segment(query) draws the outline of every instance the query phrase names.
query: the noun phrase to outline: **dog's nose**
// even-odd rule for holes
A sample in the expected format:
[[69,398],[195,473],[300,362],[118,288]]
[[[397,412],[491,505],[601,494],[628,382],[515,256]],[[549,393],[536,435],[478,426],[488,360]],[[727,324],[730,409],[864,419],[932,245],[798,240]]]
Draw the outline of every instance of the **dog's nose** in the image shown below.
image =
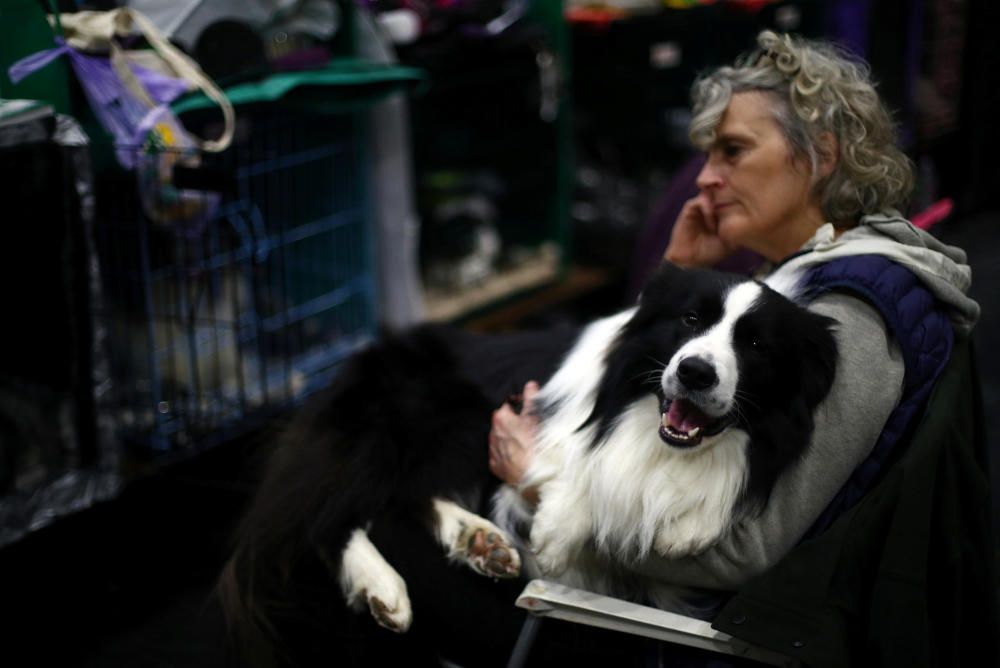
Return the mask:
[[713,366],[698,357],[687,357],[678,364],[677,377],[682,384],[689,389],[697,391],[707,389],[713,386],[719,381]]

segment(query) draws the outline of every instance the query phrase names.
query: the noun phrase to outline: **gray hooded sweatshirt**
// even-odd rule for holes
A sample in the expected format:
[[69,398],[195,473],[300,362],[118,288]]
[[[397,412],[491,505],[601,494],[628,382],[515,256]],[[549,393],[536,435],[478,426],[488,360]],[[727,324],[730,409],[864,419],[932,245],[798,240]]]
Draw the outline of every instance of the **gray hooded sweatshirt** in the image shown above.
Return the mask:
[[[780,477],[762,514],[742,520],[719,542],[699,555],[673,560],[652,558],[637,567],[641,573],[673,585],[713,589],[732,590],[777,562],[794,547],[858,466],[870,454],[886,421],[902,397],[904,369],[901,351],[888,332],[880,314],[864,300],[842,293],[831,293],[814,300],[808,307],[837,321],[838,365],[834,383],[828,396],[817,410],[815,432],[806,454]],[[860,225],[835,238],[833,225],[824,225],[802,248],[808,251],[786,262],[776,273],[791,273],[846,255],[878,254],[892,259],[915,273],[948,311],[957,334],[967,335],[979,317],[979,305],[966,295],[972,279],[963,250],[946,245],[913,225],[894,212],[864,217]]]

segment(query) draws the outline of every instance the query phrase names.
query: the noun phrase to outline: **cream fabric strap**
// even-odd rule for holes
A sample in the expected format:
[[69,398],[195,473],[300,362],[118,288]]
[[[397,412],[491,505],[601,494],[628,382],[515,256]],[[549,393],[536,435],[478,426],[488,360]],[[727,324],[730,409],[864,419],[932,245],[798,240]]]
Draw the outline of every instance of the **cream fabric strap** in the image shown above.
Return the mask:
[[[70,46],[83,51],[107,51],[113,68],[123,83],[138,99],[151,108],[156,106],[128,65],[127,52],[120,47],[114,37],[130,35],[134,26],[139,29],[155,52],[172,71],[172,75],[184,80],[218,104],[223,113],[224,127],[222,135],[217,140],[204,140],[191,135],[191,140],[202,150],[210,152],[221,152],[231,144],[235,127],[235,112],[232,104],[222,91],[201,69],[197,64],[171,44],[148,18],[131,8],[121,8],[107,12],[85,11],[59,15],[65,39]],[[49,19],[54,23],[54,16]]]

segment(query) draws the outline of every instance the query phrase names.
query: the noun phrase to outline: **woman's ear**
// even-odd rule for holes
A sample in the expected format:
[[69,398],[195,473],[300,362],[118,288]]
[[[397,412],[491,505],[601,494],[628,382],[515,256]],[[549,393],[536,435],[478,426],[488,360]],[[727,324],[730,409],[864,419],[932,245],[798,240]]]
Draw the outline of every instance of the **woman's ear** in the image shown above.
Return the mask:
[[831,174],[837,165],[839,153],[839,148],[837,140],[834,134],[830,132],[824,132],[818,137],[819,175],[820,178],[826,178]]

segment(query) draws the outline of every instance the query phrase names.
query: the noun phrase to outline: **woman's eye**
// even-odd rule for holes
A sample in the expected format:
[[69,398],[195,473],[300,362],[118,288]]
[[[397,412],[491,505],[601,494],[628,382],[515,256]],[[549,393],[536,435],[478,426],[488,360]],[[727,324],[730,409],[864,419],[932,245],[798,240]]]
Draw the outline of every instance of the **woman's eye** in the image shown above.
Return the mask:
[[725,157],[730,159],[738,157],[742,151],[742,146],[735,144],[725,144],[722,149],[723,154]]
[[699,318],[696,312],[688,312],[681,317],[681,320],[684,325],[691,328],[697,327],[699,323]]

